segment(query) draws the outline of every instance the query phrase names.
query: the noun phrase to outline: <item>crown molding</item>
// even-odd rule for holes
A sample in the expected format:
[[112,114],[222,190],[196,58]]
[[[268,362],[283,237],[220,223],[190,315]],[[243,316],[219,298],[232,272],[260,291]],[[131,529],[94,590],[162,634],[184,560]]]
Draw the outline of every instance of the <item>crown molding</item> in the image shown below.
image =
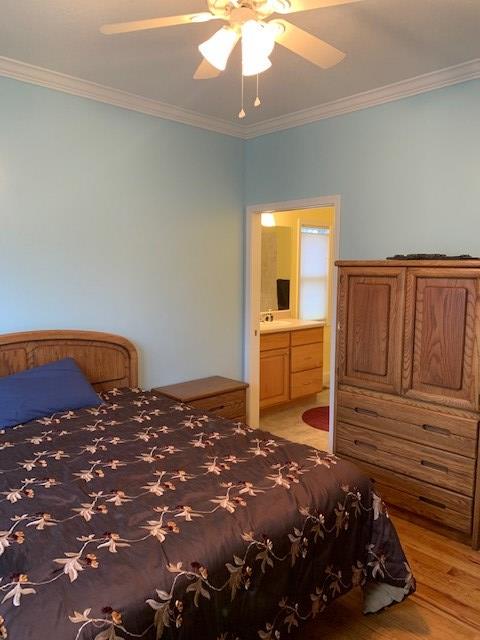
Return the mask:
[[186,109],[92,82],[13,59],[0,56],[0,75],[25,82],[119,107],[153,116],[236,137],[243,138],[243,127],[219,118],[208,116]]
[[243,129],[243,137],[248,140],[263,135],[291,128],[387,103],[467,81],[480,78],[480,59],[474,59],[466,62],[374,89],[356,94],[317,106],[249,125]]
[[252,125],[241,125],[162,102],[33,65],[20,61],[0,56],[0,75],[21,81],[153,116],[243,139],[248,139],[368,108],[471,80],[480,78],[480,59],[476,59],[343,98],[314,107],[273,118]]

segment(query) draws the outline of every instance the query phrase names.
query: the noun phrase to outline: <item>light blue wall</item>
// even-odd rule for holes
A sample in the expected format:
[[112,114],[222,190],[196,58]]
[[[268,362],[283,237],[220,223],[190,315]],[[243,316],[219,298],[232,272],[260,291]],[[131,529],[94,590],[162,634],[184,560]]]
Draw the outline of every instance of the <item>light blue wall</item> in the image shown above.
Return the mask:
[[243,277],[243,144],[240,140],[6,79],[0,79],[0,333],[45,328],[77,328],[115,332],[133,339],[142,353],[141,380],[147,386],[212,374],[241,376],[242,287]]
[[342,199],[341,214],[340,256],[353,259],[381,258],[396,252],[432,252],[480,254],[480,80],[465,83],[396,102],[272,134],[248,141],[246,152],[246,193],[249,204],[340,194]]
[[43,328],[79,328],[115,332],[133,339],[142,353],[141,382],[148,386],[217,373],[235,377],[242,374],[243,236],[243,204],[338,194],[342,196],[341,256],[345,258],[377,258],[396,252],[431,251],[480,254],[480,81],[474,81],[393,103],[258,138],[247,142],[6,79],[0,79],[0,333]]

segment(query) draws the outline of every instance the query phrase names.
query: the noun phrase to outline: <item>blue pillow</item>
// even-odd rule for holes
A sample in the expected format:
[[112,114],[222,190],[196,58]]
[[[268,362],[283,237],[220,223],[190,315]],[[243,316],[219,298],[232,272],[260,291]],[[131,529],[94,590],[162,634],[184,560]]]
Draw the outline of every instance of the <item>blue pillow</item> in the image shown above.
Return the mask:
[[73,358],[66,358],[45,365],[30,369],[5,377],[0,378],[0,427],[10,427],[21,424],[62,411],[98,406],[103,402],[89,383]]

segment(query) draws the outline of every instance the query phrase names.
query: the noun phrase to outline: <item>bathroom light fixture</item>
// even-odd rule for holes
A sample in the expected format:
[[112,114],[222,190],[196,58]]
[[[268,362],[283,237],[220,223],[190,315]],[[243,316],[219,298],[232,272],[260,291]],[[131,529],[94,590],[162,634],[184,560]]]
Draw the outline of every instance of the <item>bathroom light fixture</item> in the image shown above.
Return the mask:
[[264,227],[274,227],[275,225],[275,221],[274,212],[270,211],[268,212],[262,212],[261,215],[261,225]]

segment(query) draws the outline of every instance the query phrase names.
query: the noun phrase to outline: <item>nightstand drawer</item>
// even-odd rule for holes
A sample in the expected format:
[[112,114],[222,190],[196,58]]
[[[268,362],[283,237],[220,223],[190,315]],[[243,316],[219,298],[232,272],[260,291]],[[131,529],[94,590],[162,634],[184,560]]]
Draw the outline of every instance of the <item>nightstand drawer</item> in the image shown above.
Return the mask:
[[212,413],[221,417],[230,418],[236,418],[240,416],[244,416],[246,412],[246,395],[245,390],[240,390],[232,392],[203,398],[189,402],[190,406]]

